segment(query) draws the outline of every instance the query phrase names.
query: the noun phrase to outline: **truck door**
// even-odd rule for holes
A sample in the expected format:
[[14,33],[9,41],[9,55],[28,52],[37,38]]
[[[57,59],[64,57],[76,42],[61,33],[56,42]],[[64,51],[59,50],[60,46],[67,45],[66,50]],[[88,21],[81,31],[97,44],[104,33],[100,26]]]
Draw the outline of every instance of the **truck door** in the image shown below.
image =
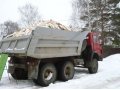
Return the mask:
[[100,37],[98,33],[93,33],[93,48],[94,52],[95,52],[99,55],[101,56],[102,52],[102,48],[100,42],[100,38],[98,37]]

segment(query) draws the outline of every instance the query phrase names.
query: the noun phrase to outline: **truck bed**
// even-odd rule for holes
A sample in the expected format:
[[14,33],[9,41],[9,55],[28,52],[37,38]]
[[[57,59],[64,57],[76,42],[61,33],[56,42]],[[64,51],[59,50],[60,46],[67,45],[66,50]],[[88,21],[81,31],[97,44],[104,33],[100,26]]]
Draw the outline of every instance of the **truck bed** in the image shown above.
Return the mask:
[[55,29],[56,30],[48,28],[37,27],[36,29],[32,31],[31,35],[18,37],[12,37],[4,39],[1,41],[0,42],[0,53],[5,53],[9,54],[9,56],[14,54],[15,55],[20,55],[27,56],[40,59],[43,58],[63,57],[70,56],[77,56],[81,54],[81,49],[83,41],[86,37],[89,32],[90,31],[76,32],[70,31],[66,31]]

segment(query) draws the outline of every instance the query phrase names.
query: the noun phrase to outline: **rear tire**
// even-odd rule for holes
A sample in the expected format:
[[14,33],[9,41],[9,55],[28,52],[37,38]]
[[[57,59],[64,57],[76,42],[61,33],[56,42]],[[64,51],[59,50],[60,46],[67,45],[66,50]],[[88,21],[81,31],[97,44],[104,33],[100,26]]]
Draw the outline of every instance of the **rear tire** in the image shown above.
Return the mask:
[[37,80],[34,80],[37,82],[35,83],[41,86],[49,86],[50,83],[54,83],[56,79],[57,73],[55,66],[51,63],[47,63],[42,66],[41,67],[40,69],[39,67],[39,71]]
[[98,60],[95,58],[89,62],[90,66],[89,68],[88,66],[88,70],[90,74],[92,74],[97,73],[98,69]]
[[73,78],[74,76],[74,72],[75,72],[73,63],[69,61],[65,61],[67,62],[63,62],[59,65],[58,72],[58,79],[62,81],[67,81]]
[[28,76],[27,73],[28,75],[27,71],[26,71],[23,69],[19,68],[15,68],[14,72],[11,74],[12,77],[17,80],[24,80],[28,79]]

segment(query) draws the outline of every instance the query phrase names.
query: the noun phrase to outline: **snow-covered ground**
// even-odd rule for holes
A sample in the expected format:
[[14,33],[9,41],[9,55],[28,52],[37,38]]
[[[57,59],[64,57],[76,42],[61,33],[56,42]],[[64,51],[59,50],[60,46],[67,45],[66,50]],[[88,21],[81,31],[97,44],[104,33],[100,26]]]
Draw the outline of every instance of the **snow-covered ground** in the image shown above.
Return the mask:
[[116,55],[112,55],[106,58],[101,62],[99,62],[99,68],[98,73],[94,74],[89,74],[87,69],[76,68],[76,72],[74,78],[71,80],[64,82],[56,81],[55,84],[51,84],[47,87],[43,87],[37,86],[30,80],[26,80],[18,81],[14,80],[10,75],[8,75],[6,70],[5,69],[4,74],[2,80],[0,82],[0,89],[7,88],[7,89],[11,89],[15,88],[19,89],[23,88],[24,89],[30,89],[28,88],[33,89],[88,89],[86,88],[95,89],[104,88],[104,89],[108,88],[115,89],[120,89],[120,54],[114,54]]

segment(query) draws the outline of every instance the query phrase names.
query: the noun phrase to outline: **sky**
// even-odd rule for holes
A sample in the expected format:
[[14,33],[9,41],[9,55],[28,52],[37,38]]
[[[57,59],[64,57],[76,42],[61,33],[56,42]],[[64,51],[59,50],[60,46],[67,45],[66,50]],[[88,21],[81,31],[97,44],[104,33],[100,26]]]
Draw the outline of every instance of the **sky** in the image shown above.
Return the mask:
[[47,20],[52,19],[56,21],[58,21],[66,25],[68,25],[70,22],[70,18],[72,14],[72,8],[71,4],[72,0],[0,0],[0,23],[4,23],[2,22],[9,20],[15,21],[15,22],[20,20],[20,14],[18,8],[23,6],[27,3],[29,3],[38,8],[38,10],[42,18],[42,19],[46,19]]

